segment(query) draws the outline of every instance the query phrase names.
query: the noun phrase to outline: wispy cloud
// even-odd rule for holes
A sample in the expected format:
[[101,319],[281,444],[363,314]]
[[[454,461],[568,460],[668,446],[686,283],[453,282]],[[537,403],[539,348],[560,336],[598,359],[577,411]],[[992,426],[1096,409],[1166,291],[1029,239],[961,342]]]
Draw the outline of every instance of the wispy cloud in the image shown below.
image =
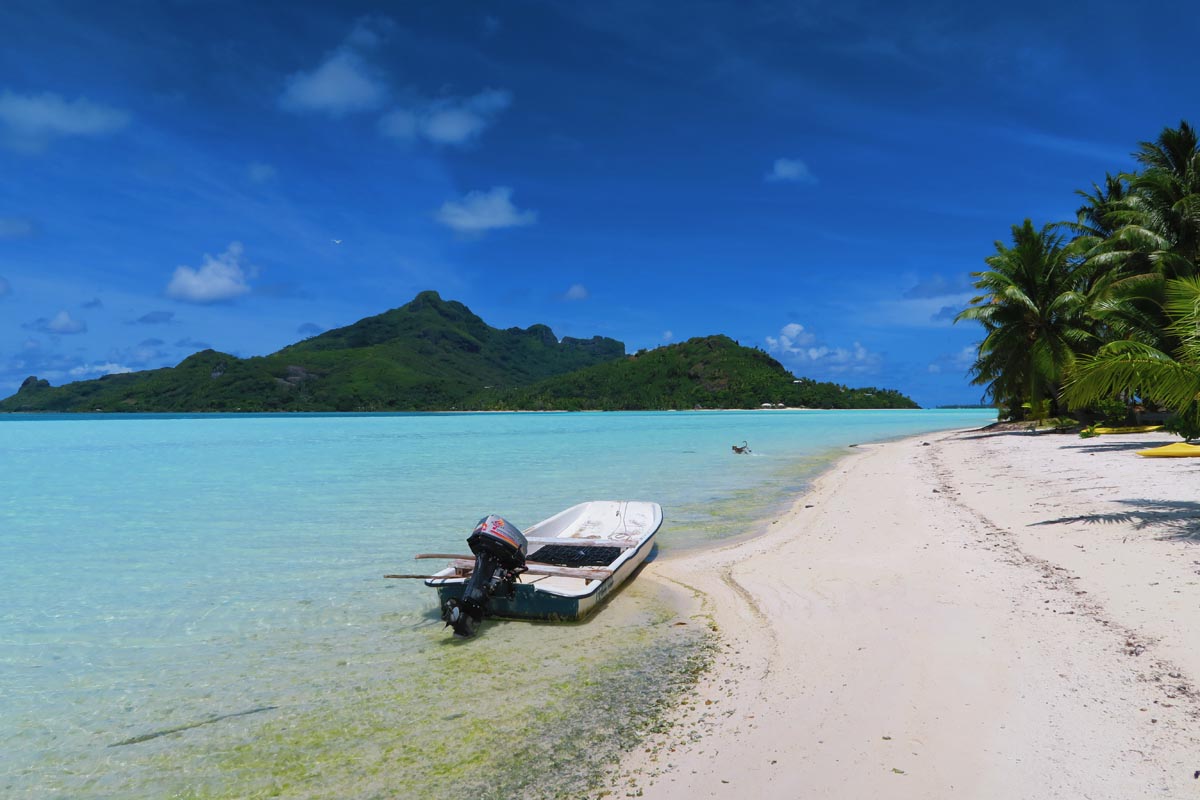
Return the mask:
[[134,324],[156,325],[165,324],[171,324],[174,320],[175,312],[171,311],[158,310],[149,312],[136,319]]
[[109,361],[121,364],[136,369],[142,369],[170,364],[173,360],[162,339],[156,338],[147,338],[132,347],[110,349],[107,356]]
[[81,304],[81,308],[88,310],[98,310],[103,308],[103,303],[100,298],[96,297]]
[[7,217],[0,217],[0,239],[18,239],[32,236],[36,231],[35,226],[31,220],[21,218]]
[[11,148],[24,151],[41,151],[55,138],[75,136],[102,136],[120,131],[130,123],[130,116],[127,112],[80,97],[74,100],[66,100],[59,95],[50,92],[33,95],[22,95],[6,90],[0,94],[0,138]]
[[950,373],[958,375],[964,374],[975,361],[979,351],[975,345],[969,345],[954,353],[940,355],[931,363],[927,367],[927,371],[932,374]]
[[380,15],[367,15],[357,19],[345,42],[346,46],[350,46],[363,50],[370,50],[378,47],[396,30],[396,23],[390,18]]
[[121,374],[130,373],[134,371],[131,367],[111,362],[104,363],[95,363],[76,366],[68,371],[68,375],[75,378],[82,378],[93,375]]
[[584,285],[576,283],[569,287],[564,294],[564,299],[572,301],[577,301],[589,299],[590,292]]
[[247,282],[254,268],[245,263],[243,245],[239,242],[232,242],[225,251],[216,257],[206,254],[200,268],[194,268],[185,265],[177,267],[166,289],[166,293],[169,297],[186,302],[205,304],[230,300],[250,292],[251,288]]
[[478,94],[464,98],[445,98],[407,108],[399,108],[388,113],[380,120],[379,129],[382,135],[398,140],[409,141],[420,138],[435,144],[461,146],[476,140],[512,102],[512,94],[506,90],[486,89]]
[[832,346],[821,342],[816,335],[798,323],[790,323],[782,327],[778,335],[765,337],[768,351],[776,355],[791,366],[800,369],[815,369],[831,374],[854,373],[867,373],[877,371],[882,362],[881,356],[868,350],[860,342],[854,342],[851,347]]
[[1063,154],[1102,162],[1110,166],[1128,163],[1132,160],[1128,149],[1100,142],[1069,137],[1027,129],[1003,130],[1004,135],[1022,144]]
[[40,333],[55,335],[71,335],[85,333],[88,327],[84,321],[74,319],[67,310],[60,311],[52,318],[39,318],[22,326]]
[[537,211],[520,210],[512,202],[513,191],[510,187],[498,186],[486,191],[472,191],[459,201],[446,201],[435,215],[435,219],[442,224],[462,233],[481,233],[489,230],[530,225],[537,221]]
[[951,305],[941,306],[939,310],[930,316],[930,320],[934,322],[953,321],[962,310],[963,307]]
[[968,273],[964,272],[947,278],[939,274],[935,274],[920,280],[903,293],[903,297],[909,299],[921,299],[954,296],[969,294],[973,291],[972,281]]
[[253,162],[248,165],[246,174],[250,181],[257,184],[261,184],[269,182],[277,176],[277,169],[273,166],[269,164],[261,162]]
[[800,159],[786,158],[778,158],[774,162],[770,171],[765,174],[764,180],[768,182],[786,182],[808,184],[817,184],[817,179],[812,173],[806,163]]

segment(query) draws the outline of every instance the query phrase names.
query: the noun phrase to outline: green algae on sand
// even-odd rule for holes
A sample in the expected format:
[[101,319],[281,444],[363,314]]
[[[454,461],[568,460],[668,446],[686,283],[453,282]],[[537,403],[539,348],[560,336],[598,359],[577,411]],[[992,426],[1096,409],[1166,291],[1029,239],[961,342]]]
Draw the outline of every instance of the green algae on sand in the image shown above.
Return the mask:
[[270,719],[232,731],[198,730],[169,738],[174,745],[157,749],[142,766],[142,787],[187,800],[222,798],[410,797],[545,798],[583,796],[608,766],[645,736],[709,663],[714,637],[704,620],[682,620],[665,596],[673,590],[648,581],[631,586],[588,622],[575,624],[490,621],[479,638],[466,642],[450,638],[433,622],[396,636],[404,648],[355,671],[328,700],[302,708],[281,708]]

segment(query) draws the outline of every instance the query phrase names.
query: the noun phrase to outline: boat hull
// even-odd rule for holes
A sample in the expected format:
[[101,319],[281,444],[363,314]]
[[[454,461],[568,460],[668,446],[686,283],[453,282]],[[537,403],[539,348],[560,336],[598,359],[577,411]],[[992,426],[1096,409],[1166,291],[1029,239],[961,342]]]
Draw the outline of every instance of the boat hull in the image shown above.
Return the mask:
[[[655,545],[655,535],[661,522],[661,510],[655,505],[657,516],[652,528],[638,541],[637,545],[626,550],[612,565],[612,574],[597,580],[576,580],[577,587],[569,590],[548,587],[551,582],[534,576],[523,575],[520,582],[515,585],[513,597],[494,596],[490,598],[487,616],[503,618],[556,621],[575,621],[585,619],[628,579],[634,574],[651,553]],[[461,599],[468,579],[453,574],[453,570],[448,570],[446,575],[427,579],[425,584],[437,590],[439,606],[444,608],[448,599]],[[567,545],[588,545],[589,538],[564,537],[560,539],[546,540]]]

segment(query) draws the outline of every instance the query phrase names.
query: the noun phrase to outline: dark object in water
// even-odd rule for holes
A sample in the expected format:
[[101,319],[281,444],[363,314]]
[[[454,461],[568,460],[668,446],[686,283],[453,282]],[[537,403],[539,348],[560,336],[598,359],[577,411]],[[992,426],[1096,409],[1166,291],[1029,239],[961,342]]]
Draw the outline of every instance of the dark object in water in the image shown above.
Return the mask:
[[744,439],[742,446],[734,445],[732,447],[732,451],[736,454],[746,454],[752,452],[748,446],[748,443]]
[[461,598],[449,598],[442,608],[442,619],[461,637],[471,637],[485,614],[491,597],[498,594],[511,599],[515,593],[514,585],[518,575],[526,569],[525,562],[528,545],[522,532],[499,516],[489,515],[482,518],[466,541],[475,557],[475,565]]
[[108,747],[115,747],[136,744],[171,734],[180,732],[227,719],[245,716],[276,709],[278,706],[265,706],[249,709],[244,711],[215,716],[199,721],[141,735],[108,745]]

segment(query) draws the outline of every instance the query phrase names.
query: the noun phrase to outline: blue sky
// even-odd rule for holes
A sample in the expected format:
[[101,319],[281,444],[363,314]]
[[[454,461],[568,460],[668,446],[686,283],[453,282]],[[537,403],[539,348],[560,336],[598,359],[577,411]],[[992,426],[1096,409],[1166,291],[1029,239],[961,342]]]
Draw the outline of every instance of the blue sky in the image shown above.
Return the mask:
[[1185,4],[1163,4],[1152,15],[1127,4],[580,2],[303,3],[159,2],[92,3],[9,0],[0,5],[0,395],[9,395],[28,374],[60,383],[110,372],[172,365],[205,346],[248,357],[403,304],[424,288],[461,301],[495,327],[548,323],[559,336],[612,335],[634,350],[719,332],[772,353],[799,376],[901,389],[925,405],[979,401],[965,374],[979,329],[948,320],[970,298],[969,273],[1027,216],[1037,224],[1074,217],[1078,190],[1133,165],[1129,152],[1183,118],[1197,123],[1198,16]]

